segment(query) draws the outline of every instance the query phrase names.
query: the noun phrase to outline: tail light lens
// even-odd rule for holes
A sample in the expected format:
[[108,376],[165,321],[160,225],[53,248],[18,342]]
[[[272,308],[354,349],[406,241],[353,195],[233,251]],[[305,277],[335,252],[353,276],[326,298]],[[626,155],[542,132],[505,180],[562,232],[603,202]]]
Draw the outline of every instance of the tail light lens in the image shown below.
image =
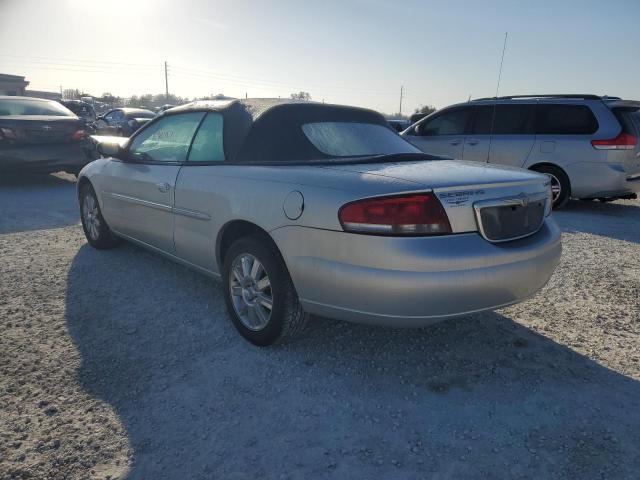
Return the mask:
[[86,137],[86,132],[83,130],[78,130],[72,134],[71,139],[74,141],[79,141]]
[[637,143],[637,139],[634,135],[627,133],[622,133],[616,137],[612,139],[596,140],[591,141],[592,146],[596,149],[609,150],[629,150],[634,149]]
[[449,220],[444,209],[436,196],[431,193],[372,198],[357,201],[346,204],[340,208],[338,216],[343,229],[348,232],[385,235],[439,235],[448,234],[452,232]]

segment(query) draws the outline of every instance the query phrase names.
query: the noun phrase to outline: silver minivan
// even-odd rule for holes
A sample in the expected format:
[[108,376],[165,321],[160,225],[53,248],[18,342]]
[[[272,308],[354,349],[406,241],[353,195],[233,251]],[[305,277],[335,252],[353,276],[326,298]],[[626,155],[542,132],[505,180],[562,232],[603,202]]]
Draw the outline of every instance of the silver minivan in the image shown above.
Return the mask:
[[422,119],[400,134],[424,152],[470,161],[486,162],[525,168],[548,174],[551,178],[555,209],[562,206],[571,198],[610,200],[622,198],[635,198],[640,188],[640,148],[638,144],[640,133],[640,102],[592,95],[531,95],[478,99],[444,108]]

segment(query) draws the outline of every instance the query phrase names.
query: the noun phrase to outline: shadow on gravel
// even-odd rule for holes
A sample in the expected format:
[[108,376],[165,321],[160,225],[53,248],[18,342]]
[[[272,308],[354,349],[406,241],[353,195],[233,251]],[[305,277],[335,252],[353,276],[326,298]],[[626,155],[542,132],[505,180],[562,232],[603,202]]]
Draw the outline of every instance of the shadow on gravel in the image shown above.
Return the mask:
[[636,243],[640,243],[640,203],[635,201],[620,201],[609,203],[603,203],[596,201],[587,202],[581,201],[572,201],[562,209],[553,214],[564,232],[582,232]]
[[13,175],[0,173],[0,234],[13,233],[25,231],[57,228],[75,224],[79,222],[79,216],[77,203],[75,195],[75,178],[69,175],[56,176],[43,174],[33,174]]
[[133,452],[129,479],[190,478],[411,478],[633,478],[640,469],[640,383],[604,367],[495,312],[452,320],[419,330],[376,328],[320,319],[294,344],[259,350],[237,336],[226,315],[218,284],[131,245],[108,251],[96,251],[85,245],[80,249],[69,271],[66,307],[68,329],[83,359],[78,374],[83,389],[113,406],[127,432]]

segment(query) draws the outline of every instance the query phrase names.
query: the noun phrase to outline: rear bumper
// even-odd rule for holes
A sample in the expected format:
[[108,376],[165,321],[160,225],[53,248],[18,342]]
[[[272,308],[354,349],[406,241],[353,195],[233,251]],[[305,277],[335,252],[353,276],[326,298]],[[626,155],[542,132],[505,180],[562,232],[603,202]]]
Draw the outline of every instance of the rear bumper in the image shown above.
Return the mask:
[[640,192],[640,172],[631,173],[625,170],[624,166],[619,163],[597,162],[579,162],[567,166],[566,170],[571,182],[571,189],[572,197],[577,198],[598,198],[602,197],[606,198],[619,197]]
[[291,226],[274,230],[271,234],[283,255],[304,308],[310,313],[354,322],[398,326],[423,326],[451,317],[513,304],[530,297],[546,284],[559,261],[561,253],[560,230],[552,219],[548,217],[540,231],[527,238],[501,244],[491,244],[475,233],[426,238],[400,238],[361,235]]
[[19,146],[8,148],[0,148],[0,171],[6,171],[53,172],[68,169],[79,170],[85,165],[96,158],[96,151],[88,141],[74,144],[48,144]]

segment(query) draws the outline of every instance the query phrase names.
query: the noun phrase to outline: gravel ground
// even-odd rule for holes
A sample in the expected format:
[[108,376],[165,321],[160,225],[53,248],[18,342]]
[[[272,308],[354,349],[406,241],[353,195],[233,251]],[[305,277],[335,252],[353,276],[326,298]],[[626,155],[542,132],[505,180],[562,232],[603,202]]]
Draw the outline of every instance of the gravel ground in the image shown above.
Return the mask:
[[415,331],[360,326],[317,318],[298,342],[262,350],[241,340],[227,319],[219,288],[214,282],[131,245],[100,253],[86,244],[78,223],[71,178],[48,176],[0,183],[0,478],[263,479],[355,478],[447,479],[638,478],[640,460],[640,201],[620,201],[609,204],[573,202],[556,217],[564,231],[564,258],[548,286],[532,300],[498,311],[456,319]]

